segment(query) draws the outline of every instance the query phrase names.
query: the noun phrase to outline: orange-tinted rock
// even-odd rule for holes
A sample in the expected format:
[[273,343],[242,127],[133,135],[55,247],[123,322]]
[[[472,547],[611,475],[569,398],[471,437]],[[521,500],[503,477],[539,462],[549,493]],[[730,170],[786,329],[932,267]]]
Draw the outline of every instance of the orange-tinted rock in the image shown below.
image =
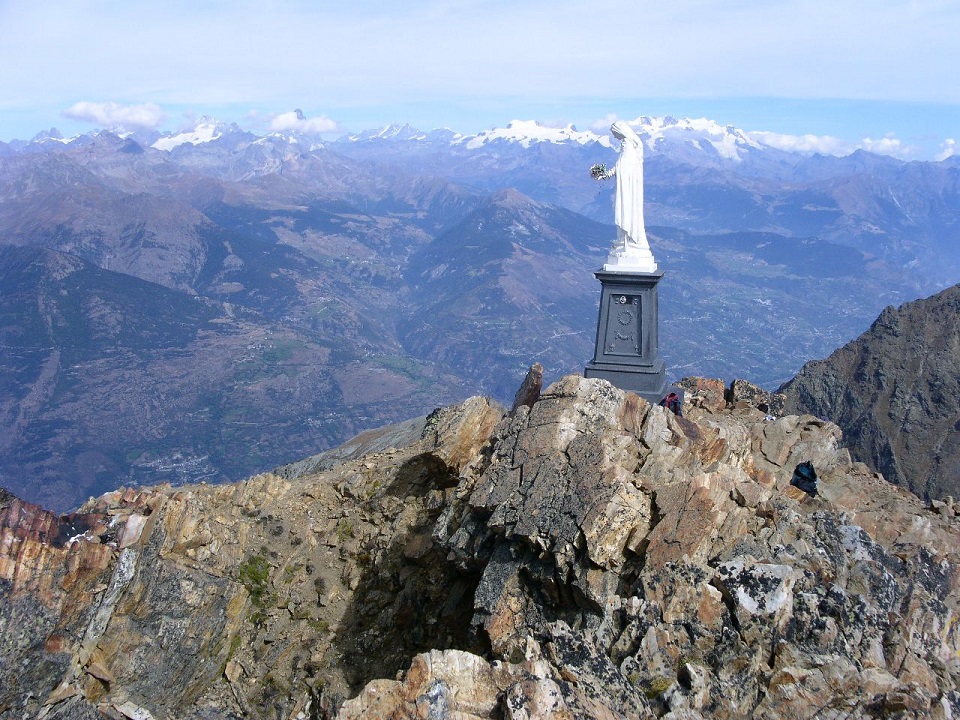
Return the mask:
[[[956,514],[922,504],[850,460],[835,426],[805,415],[770,419],[750,405],[712,411],[702,402],[682,418],[600,381],[570,375],[510,416],[501,407],[477,397],[403,427],[366,432],[362,441],[298,469],[260,475],[234,485],[120,490],[87,503],[77,515],[59,518],[6,497],[0,529],[0,642],[7,652],[0,666],[0,705],[32,718],[49,697],[58,716],[189,717],[204,713],[254,717],[427,717],[646,717],[807,718],[812,707],[842,708],[853,715],[885,711],[944,714],[958,696],[960,552]],[[820,476],[819,498],[791,500],[790,474],[799,460],[811,460]]]
[[723,380],[694,377],[689,377],[683,379],[676,384],[685,390],[685,405],[702,408],[712,413],[722,412],[726,406],[726,386]]

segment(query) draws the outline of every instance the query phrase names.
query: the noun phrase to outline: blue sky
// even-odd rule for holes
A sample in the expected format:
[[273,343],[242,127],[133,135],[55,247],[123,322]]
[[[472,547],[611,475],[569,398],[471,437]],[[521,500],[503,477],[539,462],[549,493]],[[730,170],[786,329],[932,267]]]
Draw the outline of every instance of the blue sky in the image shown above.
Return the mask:
[[927,160],[948,155],[960,138],[960,0],[578,0],[405,0],[349,1],[139,0],[0,0],[0,140],[23,139],[54,125],[67,135],[101,126],[180,128],[204,113],[264,132],[288,111],[301,107],[312,127],[333,134],[407,122],[423,129],[444,127],[470,134],[520,118],[587,128],[642,115],[705,117],[749,131],[767,131],[771,142],[843,153],[861,146],[907,158]]

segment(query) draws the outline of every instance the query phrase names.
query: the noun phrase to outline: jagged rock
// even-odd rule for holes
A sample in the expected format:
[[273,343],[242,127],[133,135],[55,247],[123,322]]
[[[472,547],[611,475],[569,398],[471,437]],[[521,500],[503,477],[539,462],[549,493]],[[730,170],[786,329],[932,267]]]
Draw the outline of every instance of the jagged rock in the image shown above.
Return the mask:
[[[858,664],[873,657],[901,620],[883,619],[882,605],[919,608],[912,596],[919,578],[933,572],[951,585],[925,597],[936,605],[957,589],[956,526],[940,524],[936,542],[912,536],[916,522],[929,529],[919,504],[890,486],[868,485],[840,446],[837,427],[812,417],[782,417],[770,423],[763,413],[711,412],[696,402],[685,421],[607,385],[570,376],[546,390],[538,404],[501,425],[487,463],[462,481],[458,494],[469,509],[449,507],[438,523],[439,534],[457,555],[492,546],[477,592],[474,622],[488,633],[495,655],[516,660],[529,633],[548,645],[556,618],[571,622],[615,664],[616,672],[597,685],[617,689],[633,678],[658,707],[680,713],[711,699],[711,717],[743,717],[765,697],[773,645],[804,657],[806,663],[832,663],[843,682],[828,682],[818,692],[823,702],[866,703],[854,690],[863,679]],[[791,472],[800,460],[812,460],[820,472],[825,498],[798,503],[788,497]],[[803,716],[807,711],[800,695],[776,691],[779,717]],[[918,660],[929,651],[916,647],[906,654],[925,669],[917,677],[926,682],[937,664]],[[946,689],[956,686],[957,661],[938,679]],[[862,515],[865,524],[886,541],[882,547],[854,522]],[[901,564],[905,545],[925,570]],[[899,692],[918,683],[889,672]],[[881,530],[876,523],[886,510],[899,519]],[[927,548],[953,548],[932,563]],[[916,618],[935,634],[939,620]],[[577,677],[583,667],[566,667],[568,676]]]
[[687,377],[675,384],[685,391],[685,404],[715,413],[721,412],[728,407],[741,410],[745,409],[756,410],[775,417],[783,415],[785,410],[786,397],[779,393],[772,393],[742,379],[734,379],[727,388],[722,380],[696,377]]
[[786,403],[786,396],[781,393],[772,393],[742,379],[734,379],[727,393],[727,401],[735,406],[742,403],[748,407],[752,407],[774,416],[779,416],[784,414]]
[[722,380],[693,377],[687,377],[675,384],[685,391],[685,403],[690,406],[699,407],[715,413],[723,411],[726,406],[726,398],[727,388]]
[[153,720],[153,715],[147,710],[129,701],[119,704],[114,704],[112,707],[124,717],[130,720]]
[[[960,595],[960,523],[954,513],[927,506],[850,459],[837,426],[808,415],[769,419],[756,408],[720,407],[705,393],[679,416],[601,381],[568,375],[512,414],[480,397],[365,437],[316,462],[232,485],[122,490],[89,502],[74,519],[58,518],[5,497],[0,533],[0,717],[126,717],[143,712],[155,718],[270,717],[519,718],[779,718],[899,715],[917,717],[960,716],[960,634],[955,623]],[[792,469],[803,459],[813,462],[821,479],[819,497],[791,498]]]
[[749,556],[736,558],[719,566],[713,582],[721,591],[724,598],[733,611],[733,618],[742,638],[752,645],[769,644],[774,637],[782,636],[786,626],[793,618],[793,587],[803,574],[789,565],[754,562]]
[[542,387],[543,377],[543,366],[537,362],[531,366],[525,378],[515,396],[511,410],[511,415],[516,413],[520,406],[532,407],[539,398]]
[[382,680],[369,683],[359,696],[345,703],[338,716],[341,720],[362,719],[380,717],[411,718],[461,718],[465,720],[490,717],[497,706],[500,693],[508,687],[523,678],[524,673],[520,668],[499,664],[493,667],[481,657],[457,650],[419,654],[406,673],[403,682]]
[[845,440],[854,456],[883,474],[885,478],[927,499],[960,494],[960,434],[957,427],[960,405],[960,285],[955,285],[929,298],[885,309],[867,332],[824,359],[807,363],[798,374],[779,389],[788,396],[788,410],[827,417],[843,429]]

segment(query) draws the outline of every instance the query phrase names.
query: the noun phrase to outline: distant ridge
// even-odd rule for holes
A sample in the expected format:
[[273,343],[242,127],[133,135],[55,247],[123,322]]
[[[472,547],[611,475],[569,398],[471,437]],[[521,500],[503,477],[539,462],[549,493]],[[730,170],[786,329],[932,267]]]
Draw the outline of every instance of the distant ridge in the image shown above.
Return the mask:
[[[450,144],[472,150],[500,142],[517,144],[525,148],[541,143],[559,144],[570,143],[585,146],[596,144],[606,147],[614,147],[615,143],[607,130],[579,130],[574,125],[556,126],[533,120],[514,119],[502,127],[495,127],[472,135],[445,128],[424,131],[408,124],[399,123],[342,135],[338,139],[325,139],[332,144],[347,144],[381,142],[410,142]],[[706,118],[676,118],[669,116],[640,116],[629,122],[646,141],[648,152],[658,153],[668,146],[684,146],[737,162],[752,150],[778,151],[761,141],[765,133],[752,134],[732,126],[725,126]],[[230,138],[231,142],[252,142],[267,136],[279,136],[297,140],[307,136],[316,140],[321,134],[293,131],[271,132],[260,135],[243,129],[237,125],[204,115],[191,125],[172,132],[126,133],[113,129],[114,133],[124,136],[133,136],[144,144],[168,152],[186,144],[197,146]],[[64,138],[55,127],[37,134],[29,142],[15,141],[10,145],[15,149],[53,143],[63,146],[79,142],[91,133]]]
[[883,473],[886,479],[903,486],[922,497],[942,499],[950,495],[960,498],[960,285],[956,285],[928,298],[885,309],[867,332],[824,359],[807,363],[795,378],[780,388],[788,397],[788,410],[828,417],[844,430],[844,440],[856,457]]
[[[337,142],[382,142],[429,141],[446,143],[472,150],[498,143],[516,144],[526,148],[542,143],[554,144],[597,145],[612,149],[616,144],[608,131],[578,130],[574,125],[558,126],[543,124],[537,120],[518,120],[510,121],[505,127],[492,128],[473,135],[466,135],[443,129],[425,132],[408,125],[393,125],[346,136]],[[771,150],[745,132],[731,126],[724,126],[705,118],[700,119],[641,116],[629,122],[645,140],[647,151],[656,153],[669,146],[685,145],[728,160],[739,161],[747,151],[764,149]]]

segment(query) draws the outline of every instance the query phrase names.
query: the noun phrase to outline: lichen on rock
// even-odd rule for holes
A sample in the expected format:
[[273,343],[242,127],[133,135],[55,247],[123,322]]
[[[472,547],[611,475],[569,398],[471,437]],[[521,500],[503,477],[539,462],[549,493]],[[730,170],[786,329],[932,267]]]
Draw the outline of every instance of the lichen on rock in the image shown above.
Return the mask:
[[[601,381],[570,375],[509,411],[480,397],[437,411],[427,418],[368,433],[343,448],[234,485],[122,490],[87,503],[74,518],[59,518],[6,497],[0,529],[0,717],[81,717],[143,712],[153,717],[637,718],[843,717],[947,717],[960,715],[960,632],[957,628],[960,536],[957,517],[925,505],[851,461],[835,425],[809,416],[773,417],[744,394],[727,402],[715,381],[685,380],[688,396],[683,418]],[[821,479],[818,498],[789,493],[792,468],[803,459],[813,462]]]

